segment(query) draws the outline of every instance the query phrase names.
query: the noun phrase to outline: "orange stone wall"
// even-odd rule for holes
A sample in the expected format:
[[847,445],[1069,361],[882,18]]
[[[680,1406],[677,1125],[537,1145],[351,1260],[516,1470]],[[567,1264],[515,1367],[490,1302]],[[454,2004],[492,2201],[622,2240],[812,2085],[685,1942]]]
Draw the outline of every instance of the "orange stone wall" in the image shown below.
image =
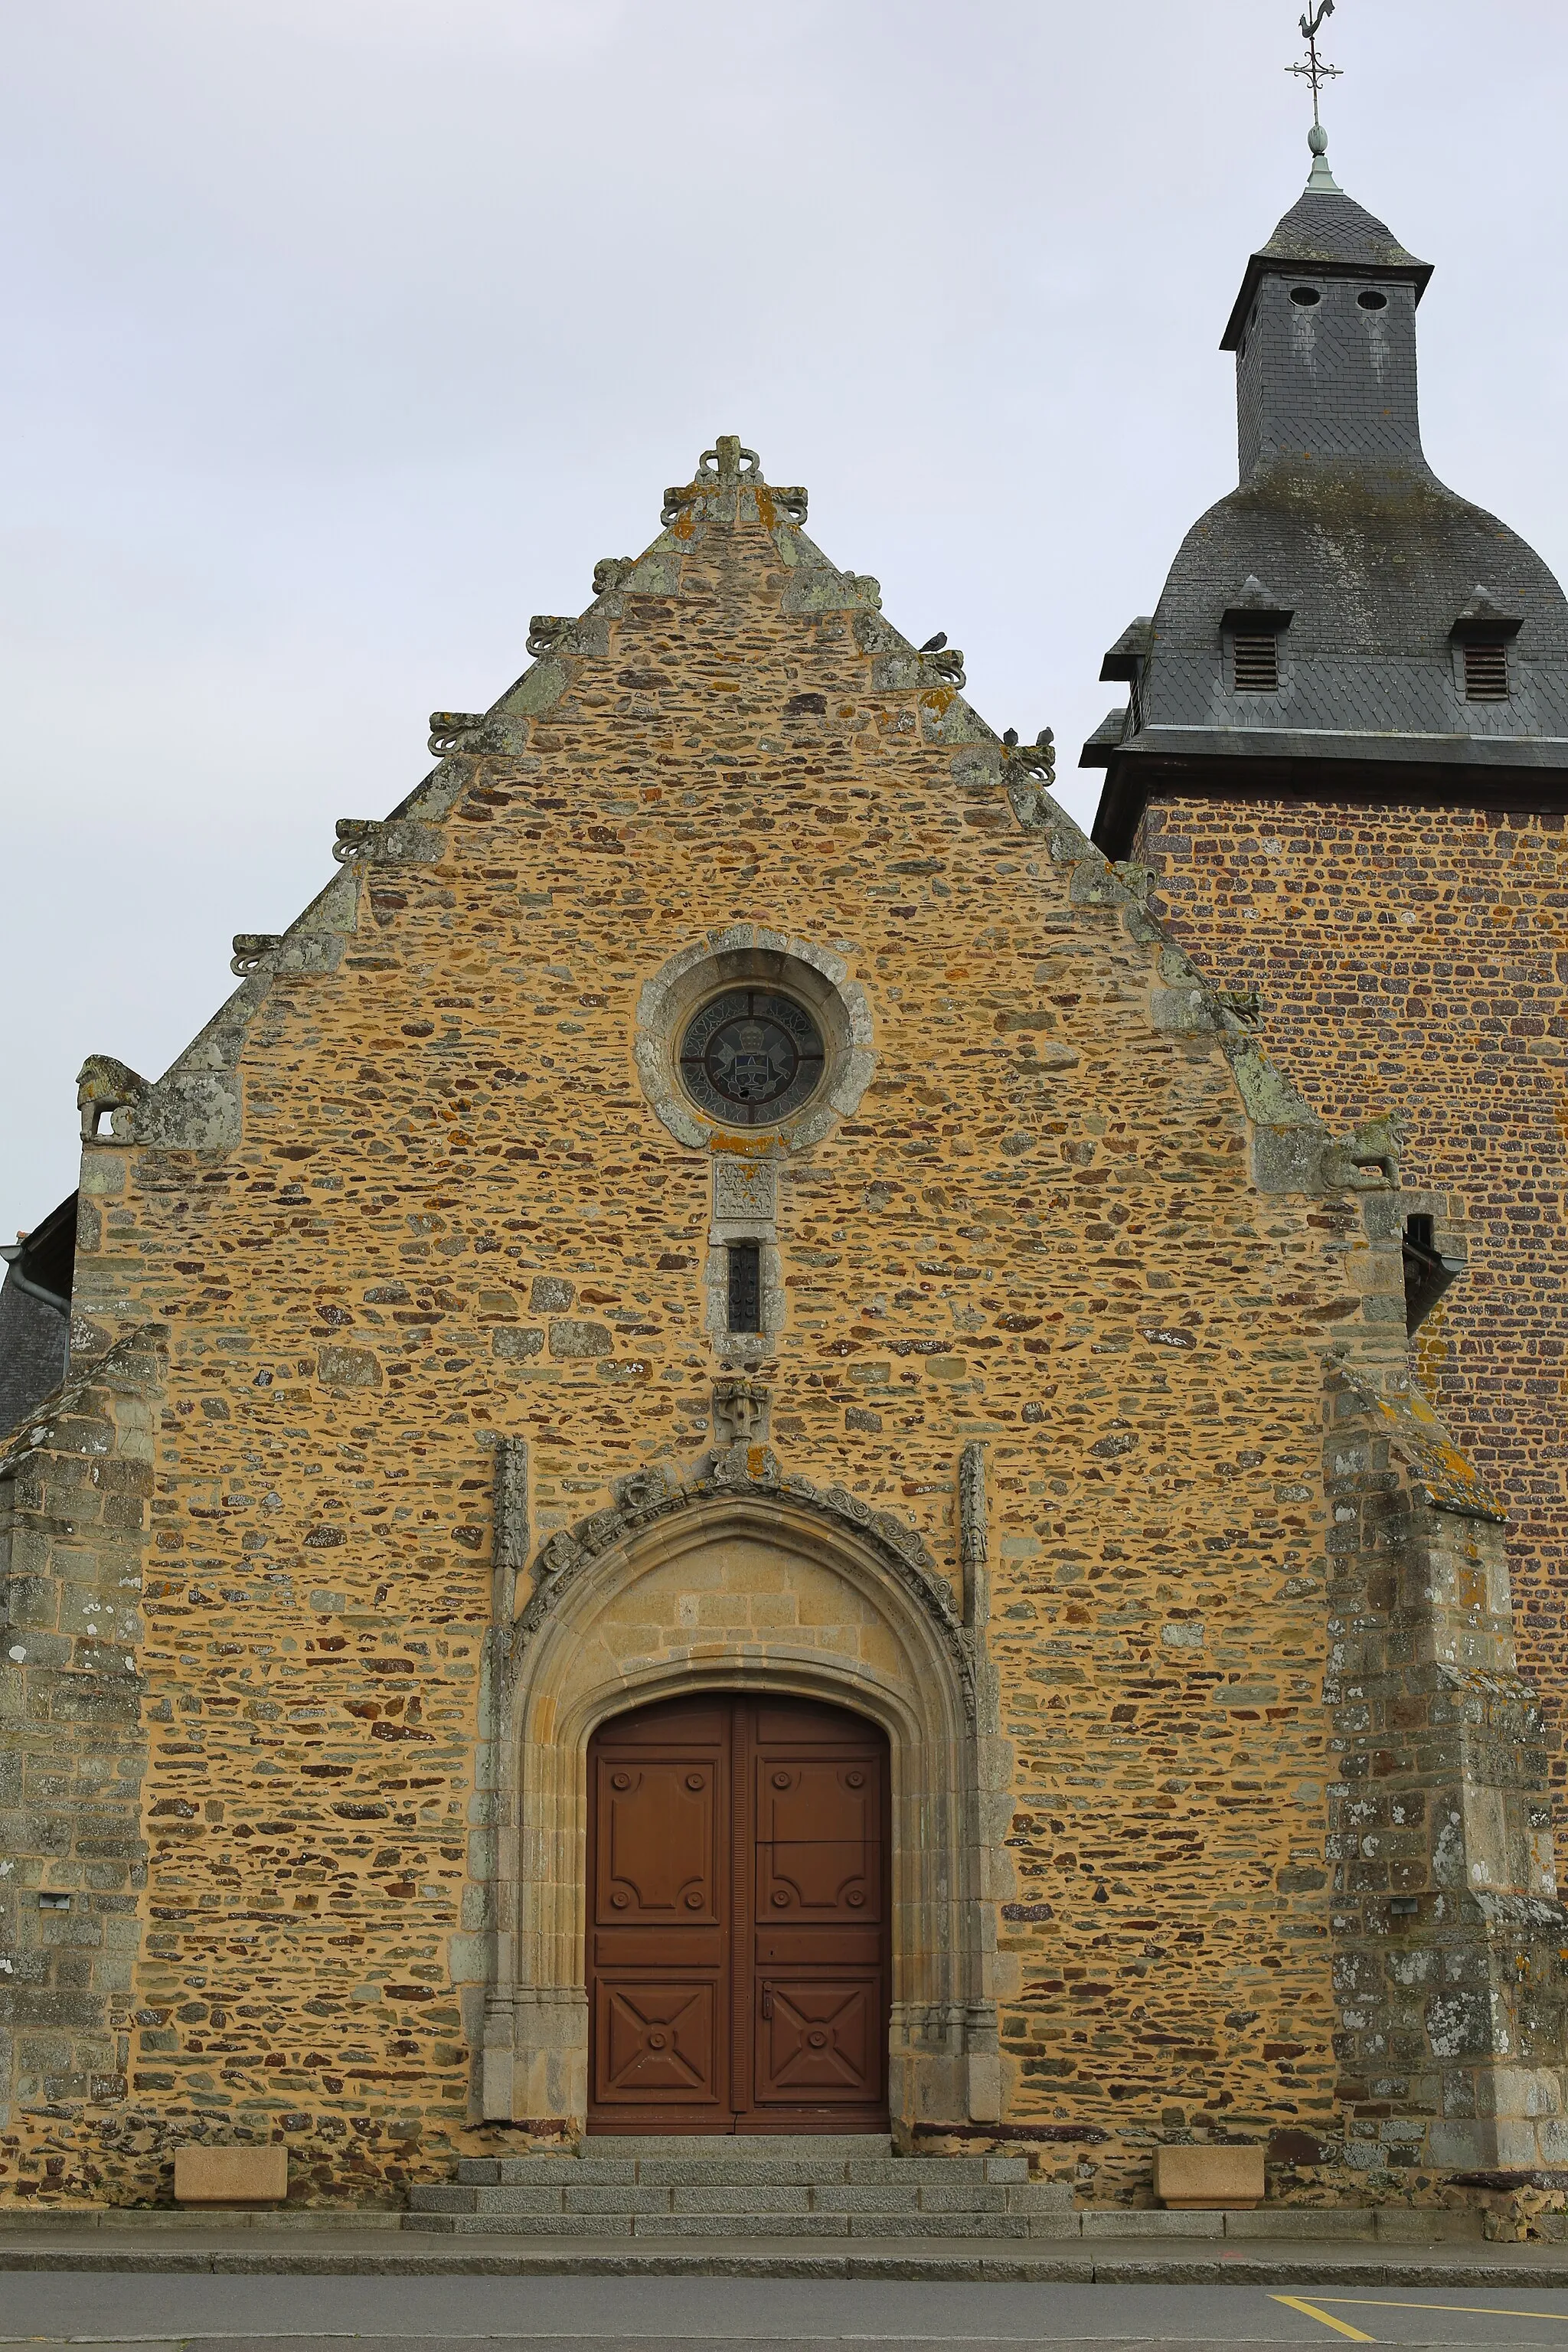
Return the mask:
[[[1168,1009],[1198,1002],[1151,921],[935,668],[879,619],[874,583],[831,569],[765,492],[733,478],[682,494],[668,531],[502,702],[489,751],[473,730],[235,997],[193,1056],[85,1149],[78,1361],[151,1326],[168,1334],[143,1537],[146,1589],[125,1601],[145,1738],[138,1948],[105,1997],[125,2081],[98,2096],[71,2057],[72,2022],[18,2037],[0,2192],[166,2199],[170,2147],[189,2137],[283,2137],[300,2198],[393,2200],[466,2149],[508,2144],[472,2103],[497,1832],[479,1772],[496,1437],[529,1440],[533,1541],[599,1507],[627,1472],[703,1454],[719,1357],[703,1321],[711,1167],[655,1117],[631,1056],[637,992],[671,955],[716,928],[758,922],[842,953],[871,1005],[875,1072],[855,1115],[780,1166],[778,1230],[787,1318],[763,1366],[783,1466],[901,1517],[957,1579],[957,1457],[972,1438],[988,1449],[993,1654],[1014,1774],[998,1972],[1005,2124],[1095,2195],[1144,2197],[1155,2134],[1335,2135],[1325,1832],[1323,1388],[1328,1348],[1376,1369],[1404,1347],[1365,1307],[1397,1285],[1348,1193],[1259,1192],[1231,1036]],[[1537,876],[1552,844],[1522,831],[1508,926],[1438,890],[1422,940],[1460,923],[1472,954],[1536,965]],[[1289,1032],[1342,1123],[1383,1075],[1351,987],[1348,1059],[1331,1085],[1307,1021]],[[66,1883],[91,1917],[89,1875],[44,1836],[16,1885]],[[1553,1166],[1518,1086],[1513,1202]],[[1180,926],[1206,939],[1205,903],[1166,881]],[[101,1671],[59,1625],[56,1676]],[[1503,1074],[1467,1096],[1479,1126],[1507,1092]],[[1368,955],[1388,888],[1366,887]]]

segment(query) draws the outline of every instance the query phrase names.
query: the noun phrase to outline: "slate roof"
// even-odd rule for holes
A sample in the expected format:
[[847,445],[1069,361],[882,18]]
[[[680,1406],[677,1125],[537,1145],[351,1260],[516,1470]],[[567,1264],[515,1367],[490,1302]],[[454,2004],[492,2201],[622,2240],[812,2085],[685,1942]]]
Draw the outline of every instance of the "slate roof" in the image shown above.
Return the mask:
[[[1295,789],[1323,790],[1322,774],[1376,767],[1486,786],[1511,775],[1568,802],[1568,601],[1547,565],[1513,530],[1437,479],[1421,449],[1416,390],[1415,309],[1432,272],[1383,223],[1341,191],[1310,186],[1252,257],[1225,338],[1237,358],[1241,482],[1193,525],[1177,552],[1152,623],[1134,623],[1110,648],[1102,675],[1131,685],[1127,710],[1094,730],[1080,762],[1110,771],[1093,837],[1110,856],[1125,856],[1148,790],[1139,768],[1219,758],[1300,763]],[[1279,683],[1272,693],[1239,689],[1230,643],[1250,604],[1248,583],[1265,583],[1274,609],[1258,619],[1277,638]],[[1506,697],[1468,699],[1461,650],[1478,613],[1496,616],[1489,633],[1509,643]]]
[[13,1428],[60,1383],[66,1371],[79,1199],[74,1192],[20,1242],[0,1250],[6,1265],[0,1286],[0,1436]]
[[1430,279],[1434,267],[1408,252],[1388,226],[1342,192],[1330,193],[1309,188],[1280,219],[1268,243],[1251,257],[1220,346],[1234,351],[1261,275],[1269,263],[1315,264],[1335,271],[1396,273],[1414,283],[1417,302]]

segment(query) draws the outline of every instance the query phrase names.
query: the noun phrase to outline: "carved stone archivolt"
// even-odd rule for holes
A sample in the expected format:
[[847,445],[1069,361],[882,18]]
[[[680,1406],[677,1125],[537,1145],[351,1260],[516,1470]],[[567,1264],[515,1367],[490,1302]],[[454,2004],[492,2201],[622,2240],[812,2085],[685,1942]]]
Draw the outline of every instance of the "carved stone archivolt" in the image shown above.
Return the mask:
[[[514,1675],[528,1644],[594,1563],[654,1523],[718,1498],[785,1499],[830,1523],[853,1528],[929,1619],[949,1655],[969,1722],[973,1723],[976,1704],[973,1651],[947,1580],[942,1576],[917,1530],[892,1512],[876,1510],[838,1485],[822,1490],[803,1475],[782,1471],[771,1448],[739,1440],[688,1474],[656,1465],[618,1482],[613,1504],[552,1535],[533,1556],[531,1595],[513,1624],[510,1664]],[[752,1391],[756,1383],[729,1383]]]

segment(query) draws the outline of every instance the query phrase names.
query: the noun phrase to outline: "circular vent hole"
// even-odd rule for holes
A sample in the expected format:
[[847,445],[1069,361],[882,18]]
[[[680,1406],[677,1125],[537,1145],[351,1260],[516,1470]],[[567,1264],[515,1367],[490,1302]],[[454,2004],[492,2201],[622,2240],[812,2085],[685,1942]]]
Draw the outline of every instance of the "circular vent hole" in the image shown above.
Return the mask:
[[1387,308],[1387,296],[1380,290],[1368,289],[1360,293],[1357,298],[1359,307],[1367,311],[1379,311]]
[[1293,304],[1302,308],[1313,307],[1320,303],[1321,297],[1321,289],[1309,286],[1299,286],[1291,289],[1289,298]]

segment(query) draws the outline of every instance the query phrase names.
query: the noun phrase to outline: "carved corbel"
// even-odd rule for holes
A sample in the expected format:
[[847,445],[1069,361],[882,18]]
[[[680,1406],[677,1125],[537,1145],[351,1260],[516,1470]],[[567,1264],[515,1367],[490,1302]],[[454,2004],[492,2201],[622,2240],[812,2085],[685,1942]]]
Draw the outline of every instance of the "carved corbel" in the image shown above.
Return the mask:
[[525,649],[532,659],[540,659],[559,648],[576,625],[575,615],[536,614],[531,617]]
[[230,970],[235,975],[243,978],[250,976],[259,969],[268,958],[282,945],[282,934],[241,934],[233,935]]
[[123,1110],[132,1110],[150,1090],[150,1083],[120,1060],[107,1055],[89,1055],[79,1070],[77,1083],[81,1139],[86,1143],[96,1139],[101,1119]]
[[442,710],[430,713],[428,748],[433,755],[443,758],[468,747],[468,740],[484,723],[485,714]]
[[1403,1122],[1395,1117],[1382,1115],[1360,1122],[1349,1137],[1330,1141],[1322,1152],[1322,1173],[1327,1185],[1352,1190],[1397,1189],[1399,1185],[1399,1156],[1405,1131]]
[[966,682],[963,653],[959,649],[951,647],[921,654],[917,656],[923,682],[931,679],[949,685],[957,689],[962,689]]
[[382,821],[348,818],[336,820],[332,854],[334,861],[342,865],[348,864],[369,849],[381,827]]
[[731,1377],[714,1381],[712,1424],[715,1450],[723,1451],[735,1444],[765,1444],[770,1435],[771,1389],[763,1382],[746,1377]]
[[1047,726],[1041,730],[1032,744],[1022,745],[1016,730],[1008,729],[1003,736],[1003,761],[1004,782],[1009,785],[1026,778],[1036,780],[1048,787],[1054,785],[1056,779],[1054,730]]

